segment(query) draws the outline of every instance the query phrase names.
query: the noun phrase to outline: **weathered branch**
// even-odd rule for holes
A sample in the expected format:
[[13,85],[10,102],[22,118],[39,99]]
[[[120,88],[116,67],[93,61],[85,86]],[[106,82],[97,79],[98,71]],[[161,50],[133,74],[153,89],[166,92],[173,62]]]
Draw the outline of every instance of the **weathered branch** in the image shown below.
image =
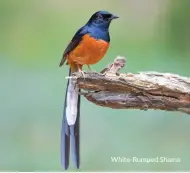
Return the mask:
[[73,78],[79,88],[84,90],[86,92],[84,95],[88,100],[96,104],[101,106],[108,107],[116,109],[126,109],[130,108],[147,110],[148,109],[157,109],[171,111],[180,111],[185,113],[190,114],[190,78],[188,78],[177,75],[167,73],[149,72],[141,72],[137,74],[116,74],[109,71],[105,74],[102,74],[93,72],[85,73],[85,80],[81,73],[74,73]]

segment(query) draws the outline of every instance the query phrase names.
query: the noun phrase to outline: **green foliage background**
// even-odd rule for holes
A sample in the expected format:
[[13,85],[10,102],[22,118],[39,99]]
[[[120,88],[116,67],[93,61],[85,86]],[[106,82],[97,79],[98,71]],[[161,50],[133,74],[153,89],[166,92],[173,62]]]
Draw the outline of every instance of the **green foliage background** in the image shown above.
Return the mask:
[[[120,16],[120,19],[113,22],[110,27],[111,39],[111,46],[104,59],[92,67],[98,72],[118,55],[123,55],[127,57],[127,66],[123,71],[131,72],[146,71],[155,71],[176,73],[180,75],[189,76],[190,52],[190,24],[189,20],[190,12],[190,0],[98,0],[94,1],[88,0],[73,1],[61,0],[35,0],[31,1],[19,0],[0,0],[0,19],[1,23],[0,32],[0,149],[0,171],[62,171],[60,163],[60,132],[66,83],[65,77],[68,73],[68,66],[59,69],[58,65],[64,50],[76,30],[86,22],[93,12],[100,10],[107,10]],[[83,99],[81,111],[81,170],[88,171],[105,171],[114,170],[120,171],[124,170],[129,171],[163,171],[190,171],[190,118],[185,114],[176,112],[125,110],[115,110],[107,108],[99,107]],[[177,156],[181,159],[180,163],[112,163],[110,156],[139,157],[158,157],[163,156],[172,158]]]

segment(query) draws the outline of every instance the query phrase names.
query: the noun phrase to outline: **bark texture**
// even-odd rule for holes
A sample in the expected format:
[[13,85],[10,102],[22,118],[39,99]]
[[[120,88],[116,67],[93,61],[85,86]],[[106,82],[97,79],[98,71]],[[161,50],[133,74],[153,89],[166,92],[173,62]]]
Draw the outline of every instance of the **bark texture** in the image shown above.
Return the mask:
[[184,77],[177,75],[168,73],[148,72],[141,72],[137,74],[133,74],[129,73],[125,74],[112,73],[110,70],[103,74],[92,72],[85,73],[85,79],[84,74],[78,73],[73,73],[73,78],[80,89],[83,89],[83,95],[90,101],[100,106],[109,107],[115,109],[140,109],[144,110],[151,109],[157,109],[169,111],[180,111],[185,113],[190,114],[190,78]]

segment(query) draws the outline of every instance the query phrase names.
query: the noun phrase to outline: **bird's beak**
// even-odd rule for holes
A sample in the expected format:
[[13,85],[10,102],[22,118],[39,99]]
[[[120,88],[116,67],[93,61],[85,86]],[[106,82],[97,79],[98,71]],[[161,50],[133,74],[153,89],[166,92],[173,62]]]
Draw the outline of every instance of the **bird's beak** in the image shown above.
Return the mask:
[[115,19],[120,18],[118,16],[114,15],[112,15],[111,19]]

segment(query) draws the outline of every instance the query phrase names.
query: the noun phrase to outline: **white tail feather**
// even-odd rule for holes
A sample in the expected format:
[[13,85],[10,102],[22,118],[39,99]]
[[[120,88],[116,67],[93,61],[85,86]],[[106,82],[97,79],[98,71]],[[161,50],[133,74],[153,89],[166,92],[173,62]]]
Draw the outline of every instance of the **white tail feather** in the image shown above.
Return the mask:
[[66,116],[68,124],[69,125],[74,125],[76,121],[77,115],[77,113],[78,109],[77,111],[78,97],[78,92],[79,90],[72,81],[72,78],[70,79],[69,80],[67,95],[67,99]]

